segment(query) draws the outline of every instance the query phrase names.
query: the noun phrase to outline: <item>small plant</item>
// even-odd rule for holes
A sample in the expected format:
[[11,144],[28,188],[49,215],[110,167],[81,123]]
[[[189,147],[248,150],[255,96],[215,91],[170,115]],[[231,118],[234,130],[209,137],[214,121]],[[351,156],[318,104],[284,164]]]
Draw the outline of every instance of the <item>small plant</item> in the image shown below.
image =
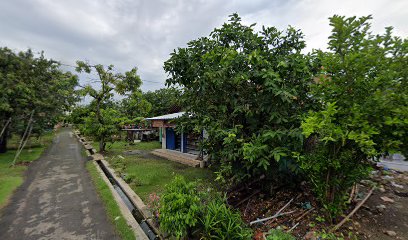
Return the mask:
[[123,179],[124,179],[125,182],[129,184],[130,183],[132,183],[136,176],[133,174],[126,174]]
[[[319,232],[315,232],[315,236],[319,238],[319,239],[332,240],[344,240],[344,237],[342,233],[339,234],[339,236],[334,233],[327,232],[326,230],[322,229],[323,230]],[[349,238],[352,239],[357,239],[355,238]]]
[[192,235],[193,228],[197,226],[199,221],[200,207],[200,198],[199,198],[195,182],[188,182],[181,176],[176,176],[174,180],[169,184],[167,185],[160,201],[160,213],[159,217],[160,223],[160,227],[162,230],[179,239]]
[[317,216],[316,219],[318,222],[322,223],[326,221],[324,217],[322,216]]
[[160,206],[160,196],[156,193],[151,193],[148,198],[147,202],[147,206],[153,214],[154,218],[158,220],[160,216],[160,210],[159,212]]
[[296,240],[296,238],[290,234],[282,231],[283,230],[277,229],[271,229],[268,233],[266,240]]
[[205,213],[201,220],[203,227],[202,239],[251,239],[252,235],[252,231],[248,228],[244,224],[239,213],[229,208],[225,203],[223,199],[217,199],[219,200],[214,200],[208,203]]

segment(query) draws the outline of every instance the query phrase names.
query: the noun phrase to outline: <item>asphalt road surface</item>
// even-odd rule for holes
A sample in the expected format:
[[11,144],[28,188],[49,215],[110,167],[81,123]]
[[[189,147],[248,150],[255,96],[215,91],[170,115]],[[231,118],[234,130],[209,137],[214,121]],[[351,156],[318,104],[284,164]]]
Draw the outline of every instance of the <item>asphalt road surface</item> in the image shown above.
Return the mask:
[[383,166],[388,167],[388,168],[396,170],[401,171],[407,172],[408,170],[408,162],[404,161],[397,161],[393,162],[389,161],[383,161],[381,162],[380,162],[376,165]]
[[99,198],[91,179],[85,167],[86,158],[81,155],[81,146],[69,129],[62,129],[60,133],[55,137],[52,144],[39,159],[31,164],[26,174],[26,179],[22,186],[17,189],[10,202],[0,213],[0,240],[46,239],[119,239],[111,223],[107,217],[103,204]]

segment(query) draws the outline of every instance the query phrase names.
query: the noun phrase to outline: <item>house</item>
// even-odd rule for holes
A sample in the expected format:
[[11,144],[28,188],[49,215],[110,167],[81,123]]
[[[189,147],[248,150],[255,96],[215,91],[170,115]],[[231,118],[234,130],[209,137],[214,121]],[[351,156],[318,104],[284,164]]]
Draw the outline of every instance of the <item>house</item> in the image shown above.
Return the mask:
[[162,144],[162,149],[156,150],[151,153],[172,160],[177,161],[181,163],[193,166],[204,166],[203,160],[203,156],[199,148],[199,143],[203,136],[203,134],[197,134],[186,132],[177,132],[175,128],[176,124],[175,119],[179,118],[185,114],[185,112],[179,112],[175,113],[159,116],[148,118],[145,120],[150,120],[152,124],[152,127],[159,128],[159,138]]
[[147,124],[145,123],[147,122],[141,122],[138,124],[132,124],[126,125],[122,127],[122,131],[126,132],[126,140],[131,142],[138,141],[149,141],[157,139],[157,131],[153,130],[151,125]]

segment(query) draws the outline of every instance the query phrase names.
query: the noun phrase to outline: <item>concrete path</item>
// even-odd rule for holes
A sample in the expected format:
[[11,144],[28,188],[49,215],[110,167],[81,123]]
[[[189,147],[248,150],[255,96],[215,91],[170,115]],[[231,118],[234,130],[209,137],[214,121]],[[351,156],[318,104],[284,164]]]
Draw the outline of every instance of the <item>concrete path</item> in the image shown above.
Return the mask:
[[85,167],[86,160],[81,154],[81,147],[77,140],[68,129],[62,129],[60,133],[54,138],[53,143],[46,151],[41,158],[31,164],[28,169],[26,179],[22,186],[18,189],[12,198],[11,203],[0,212],[0,239],[4,240],[41,239],[119,239],[112,225],[107,217],[103,204],[99,198],[91,179]]

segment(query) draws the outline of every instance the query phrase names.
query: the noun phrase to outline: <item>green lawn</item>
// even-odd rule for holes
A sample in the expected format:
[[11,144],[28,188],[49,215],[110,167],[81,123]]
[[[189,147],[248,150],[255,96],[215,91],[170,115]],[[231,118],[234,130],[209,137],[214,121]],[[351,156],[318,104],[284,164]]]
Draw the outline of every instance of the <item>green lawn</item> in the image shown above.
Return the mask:
[[163,191],[166,184],[170,182],[177,175],[182,175],[188,180],[192,181],[200,179],[205,180],[210,180],[214,179],[213,173],[208,169],[194,168],[164,159],[154,158],[147,158],[131,156],[125,156],[125,159],[119,159],[115,161],[125,161],[125,166],[122,172],[126,174],[125,178],[135,192],[141,197],[143,201],[146,201],[150,193],[154,192],[159,193]]
[[[120,154],[127,150],[151,150],[161,148],[161,143],[157,141],[145,142],[134,143],[130,144],[129,142],[123,141],[118,141],[111,143],[107,143],[106,147],[107,155],[118,154]],[[92,142],[92,145],[98,152],[99,148],[99,143],[97,142]]]
[[108,186],[102,178],[98,172],[95,165],[91,162],[87,162],[86,166],[89,172],[96,187],[97,191],[105,205],[108,216],[111,221],[115,226],[117,231],[123,240],[127,240],[136,239],[134,235],[133,230],[128,226],[126,221],[123,217],[117,204]]
[[[23,183],[23,175],[28,166],[18,164],[14,167],[9,167],[12,163],[19,143],[19,139],[15,136],[9,141],[9,150],[5,153],[0,153],[0,208],[4,207],[15,189]],[[45,135],[39,139],[35,138],[30,138],[25,148],[21,153],[19,158],[19,162],[30,162],[35,160],[39,158],[45,149],[47,145],[51,142],[54,134],[50,132]]]
[[[125,179],[133,190],[141,197],[143,201],[146,201],[150,193],[154,192],[159,193],[163,191],[166,184],[170,182],[176,175],[182,175],[188,180],[192,181],[202,179],[212,182],[214,178],[214,174],[208,169],[195,168],[153,156],[149,154],[150,150],[161,148],[161,143],[156,141],[148,142],[143,142],[132,144],[123,141],[119,141],[107,146],[105,156],[117,173],[126,175]],[[123,152],[128,150],[144,150],[148,154],[136,155],[127,155]],[[92,144],[97,147],[97,142]]]

